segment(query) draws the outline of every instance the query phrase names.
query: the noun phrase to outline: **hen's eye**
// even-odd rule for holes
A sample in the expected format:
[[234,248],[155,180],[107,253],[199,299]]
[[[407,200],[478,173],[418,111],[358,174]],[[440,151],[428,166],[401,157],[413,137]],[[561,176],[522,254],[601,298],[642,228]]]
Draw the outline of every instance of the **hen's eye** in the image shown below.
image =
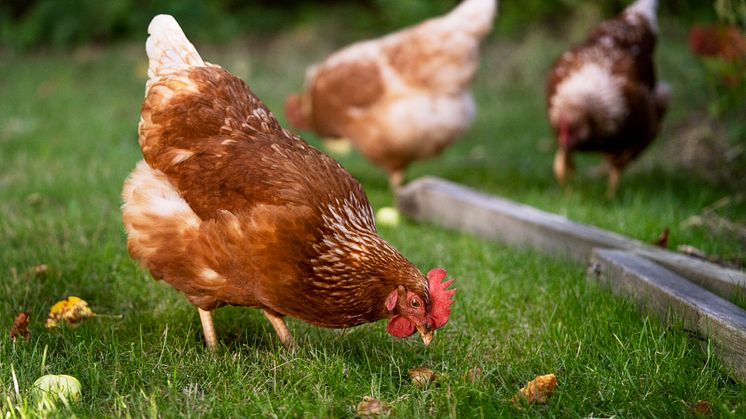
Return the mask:
[[420,302],[418,300],[414,299],[413,298],[410,302],[411,307],[415,308],[419,308],[420,306]]

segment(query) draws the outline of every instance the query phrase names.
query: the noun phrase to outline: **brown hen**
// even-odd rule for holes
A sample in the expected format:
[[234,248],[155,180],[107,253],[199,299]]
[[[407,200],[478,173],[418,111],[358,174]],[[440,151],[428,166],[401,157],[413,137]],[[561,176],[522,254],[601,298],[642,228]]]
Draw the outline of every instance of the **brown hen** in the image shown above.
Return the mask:
[[394,190],[403,182],[406,168],[411,162],[436,156],[469,128],[475,112],[475,105],[469,87],[479,65],[479,46],[482,39],[491,31],[496,11],[497,0],[465,0],[447,15],[431,19],[380,38],[356,43],[337,51],[322,62],[309,68],[306,73],[304,89],[301,94],[288,97],[286,104],[286,117],[296,128],[310,130],[323,137],[346,138],[369,160],[388,172],[390,185]]
[[146,48],[150,62],[139,130],[139,141],[144,158],[124,183],[122,211],[130,255],[154,274],[181,292],[199,309],[207,345],[214,349],[216,342],[211,311],[226,304],[261,308],[286,346],[293,342],[282,318],[287,315],[321,327],[344,328],[389,318],[388,332],[401,338],[419,331],[427,345],[435,329],[447,322],[453,290],[446,290],[445,271],[436,268],[425,278],[416,267],[377,234],[370,204],[360,184],[339,164],[280,127],[276,119],[245,83],[217,65],[205,63],[171,16],[159,15],[151,21]]
[[605,155],[609,171],[608,196],[613,197],[616,192],[621,171],[645,149],[657,135],[670,97],[670,88],[664,83],[657,83],[653,60],[657,34],[656,12],[657,0],[638,0],[616,17],[601,23],[588,36],[585,42],[564,53],[556,62],[549,77],[547,88],[547,104],[550,123],[557,135],[558,149],[554,163],[554,173],[562,185],[574,170],[570,154],[576,151],[600,152]]

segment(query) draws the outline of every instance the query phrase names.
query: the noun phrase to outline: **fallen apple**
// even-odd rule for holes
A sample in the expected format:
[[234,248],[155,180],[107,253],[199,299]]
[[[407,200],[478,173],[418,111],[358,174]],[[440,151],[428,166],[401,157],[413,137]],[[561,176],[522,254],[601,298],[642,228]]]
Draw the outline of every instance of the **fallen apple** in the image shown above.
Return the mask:
[[394,208],[390,207],[382,207],[377,211],[376,216],[376,220],[379,225],[383,225],[392,227],[396,227],[400,221],[400,216],[398,210]]
[[32,397],[40,403],[46,406],[54,406],[55,402],[59,400],[66,405],[72,402],[76,402],[80,400],[82,387],[79,380],[69,375],[45,375],[40,377],[33,383],[31,391]]

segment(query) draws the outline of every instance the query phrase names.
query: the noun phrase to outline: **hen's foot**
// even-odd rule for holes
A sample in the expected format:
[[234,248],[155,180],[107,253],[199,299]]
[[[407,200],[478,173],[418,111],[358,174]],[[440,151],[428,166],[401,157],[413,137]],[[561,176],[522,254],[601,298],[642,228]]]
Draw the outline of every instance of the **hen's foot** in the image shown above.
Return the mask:
[[264,314],[267,319],[272,325],[277,333],[280,340],[287,350],[291,350],[294,346],[294,342],[292,337],[287,327],[284,322],[283,318],[284,316],[269,309],[264,308]]
[[205,339],[207,348],[212,351],[216,350],[217,344],[217,340],[211,311],[202,310],[201,308],[197,308],[199,313]]

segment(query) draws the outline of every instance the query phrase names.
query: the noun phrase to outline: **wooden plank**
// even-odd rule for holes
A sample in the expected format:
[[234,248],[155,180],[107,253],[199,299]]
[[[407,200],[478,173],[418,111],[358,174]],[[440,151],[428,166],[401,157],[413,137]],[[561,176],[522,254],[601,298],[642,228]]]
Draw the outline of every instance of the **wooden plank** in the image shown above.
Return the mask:
[[592,255],[588,275],[589,281],[597,282],[610,287],[615,294],[625,296],[634,300],[642,310],[654,314],[663,320],[677,324],[680,319],[685,329],[693,331],[712,340],[715,353],[740,381],[746,383],[746,311],[647,259],[627,251],[596,249]]
[[468,232],[489,240],[498,240],[514,245],[534,248],[546,253],[570,258],[585,264],[594,248],[612,248],[629,250],[659,263],[712,291],[726,298],[730,298],[739,293],[746,293],[746,273],[674,252],[648,245],[639,241],[595,227],[574,222],[564,217],[498,197],[489,195],[442,179],[427,177],[412,181],[397,192],[397,205],[401,212],[417,220],[431,222],[450,228]]

